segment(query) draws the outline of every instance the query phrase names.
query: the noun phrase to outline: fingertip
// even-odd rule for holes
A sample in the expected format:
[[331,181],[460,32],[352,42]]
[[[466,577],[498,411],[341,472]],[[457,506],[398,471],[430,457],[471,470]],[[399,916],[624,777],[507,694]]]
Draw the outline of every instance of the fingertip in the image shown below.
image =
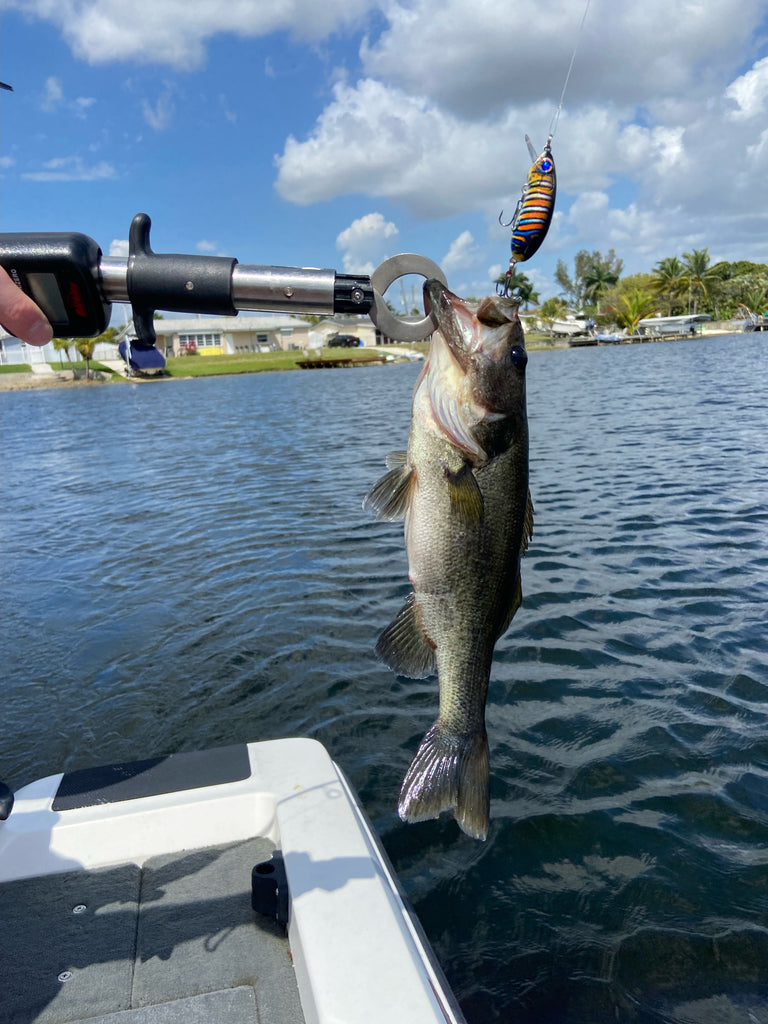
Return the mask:
[[52,340],[53,332],[51,325],[45,320],[38,320],[31,325],[26,333],[26,339],[27,343],[37,346],[43,346]]

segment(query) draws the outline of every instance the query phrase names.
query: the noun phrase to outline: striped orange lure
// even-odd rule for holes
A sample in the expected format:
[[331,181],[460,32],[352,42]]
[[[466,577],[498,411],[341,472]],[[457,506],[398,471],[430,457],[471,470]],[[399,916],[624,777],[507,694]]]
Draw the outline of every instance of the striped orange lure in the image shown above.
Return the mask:
[[512,219],[504,225],[500,215],[499,220],[502,226],[512,226],[511,257],[504,285],[498,287],[500,294],[506,295],[513,270],[516,264],[527,260],[538,250],[547,234],[554,209],[556,193],[556,172],[551,150],[551,134],[542,153],[537,157],[530,139],[526,134],[526,142],[533,162]]

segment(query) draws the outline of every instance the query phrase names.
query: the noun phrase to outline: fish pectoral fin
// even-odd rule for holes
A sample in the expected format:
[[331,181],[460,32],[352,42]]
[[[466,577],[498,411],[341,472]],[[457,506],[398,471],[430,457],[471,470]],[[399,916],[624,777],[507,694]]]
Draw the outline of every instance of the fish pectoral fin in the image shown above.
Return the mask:
[[365,497],[362,506],[364,511],[373,511],[379,520],[395,521],[404,517],[411,499],[411,489],[415,481],[415,472],[403,465],[392,469],[379,480]]
[[462,831],[474,838],[485,840],[489,822],[489,752],[485,730],[463,734],[457,734],[446,731],[438,720],[425,736],[402,784],[397,809],[402,821],[415,822],[437,818],[444,810],[453,810],[454,816]]
[[393,671],[411,678],[424,678],[436,672],[435,649],[425,632],[420,611],[416,602],[415,594],[411,593],[393,621],[381,634],[375,648],[376,653]]
[[446,466],[444,473],[449,485],[450,504],[452,512],[456,513],[465,525],[472,526],[480,522],[483,515],[483,497],[476,479],[468,463],[464,464],[457,472],[451,472]]
[[530,492],[528,490],[521,549],[521,555],[525,553],[533,536],[534,528],[534,508]]
[[389,470],[405,467],[407,461],[407,451],[403,450],[397,450],[387,454],[386,459],[386,465]]

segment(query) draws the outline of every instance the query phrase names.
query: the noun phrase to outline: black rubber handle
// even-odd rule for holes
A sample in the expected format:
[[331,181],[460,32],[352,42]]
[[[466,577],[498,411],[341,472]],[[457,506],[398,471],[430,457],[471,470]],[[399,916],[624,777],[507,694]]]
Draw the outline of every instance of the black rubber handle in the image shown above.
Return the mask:
[[133,218],[129,233],[129,255],[127,267],[127,291],[133,310],[133,317],[140,345],[151,346],[155,341],[153,318],[155,309],[182,312],[205,313],[221,315],[237,315],[232,296],[232,271],[238,261],[234,258],[154,253],[150,245],[151,220],[147,214],[139,213]]

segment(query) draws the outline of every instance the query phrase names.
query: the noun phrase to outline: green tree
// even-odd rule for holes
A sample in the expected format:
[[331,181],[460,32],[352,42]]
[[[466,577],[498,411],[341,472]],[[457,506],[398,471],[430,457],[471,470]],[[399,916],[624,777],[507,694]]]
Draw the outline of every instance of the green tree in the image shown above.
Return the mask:
[[668,316],[673,315],[673,309],[676,301],[682,293],[687,284],[685,267],[677,256],[672,256],[658,261],[654,268],[653,275],[654,289],[657,295],[664,297],[667,302]]
[[532,281],[524,274],[513,268],[509,278],[506,277],[506,273],[499,276],[494,283],[498,285],[506,286],[508,296],[516,298],[527,309],[530,302],[539,303],[539,295],[534,286]]
[[574,277],[572,278],[565,263],[562,259],[558,259],[555,274],[555,278],[565,296],[572,301],[577,308],[580,304],[581,297],[578,284]]
[[708,294],[707,284],[712,281],[714,276],[710,267],[710,258],[707,247],[706,249],[683,253],[683,259],[685,270],[685,280],[688,287],[689,297],[689,313],[691,298],[693,302],[693,315],[697,314],[700,297],[705,298]]
[[94,350],[98,340],[97,338],[80,338],[75,340],[75,346],[81,357],[85,360],[86,366],[86,380],[90,380],[90,360],[92,359]]
[[86,380],[90,380],[90,364],[96,345],[102,342],[111,342],[117,335],[117,329],[113,327],[108,327],[103,333],[95,337],[68,339],[69,344],[73,344],[78,352],[85,361],[86,365]]
[[761,286],[756,286],[751,290],[743,292],[742,303],[752,312],[759,313],[765,313],[768,309],[768,284]]
[[60,357],[60,364],[63,369],[63,362],[62,353],[66,354],[67,359],[71,366],[72,361],[70,353],[70,348],[73,344],[73,340],[69,338],[62,338],[54,337],[52,340],[54,350],[58,352]]
[[564,262],[559,259],[555,273],[555,278],[565,295],[576,309],[580,309],[588,301],[597,302],[602,294],[619,280],[623,267],[623,260],[617,257],[614,250],[610,249],[605,257],[600,251],[579,250],[574,259],[574,274],[570,275]]
[[630,334],[636,333],[639,321],[648,316],[655,310],[656,300],[652,293],[641,288],[636,288],[620,295],[616,304],[611,311],[617,323],[628,330]]
[[549,343],[554,342],[554,334],[553,330],[554,322],[565,314],[567,306],[564,300],[559,297],[546,299],[540,306],[538,312],[539,317],[547,327],[550,333]]
[[617,284],[619,276],[611,267],[608,262],[601,259],[593,262],[584,277],[584,297],[599,309],[601,296],[611,287]]

